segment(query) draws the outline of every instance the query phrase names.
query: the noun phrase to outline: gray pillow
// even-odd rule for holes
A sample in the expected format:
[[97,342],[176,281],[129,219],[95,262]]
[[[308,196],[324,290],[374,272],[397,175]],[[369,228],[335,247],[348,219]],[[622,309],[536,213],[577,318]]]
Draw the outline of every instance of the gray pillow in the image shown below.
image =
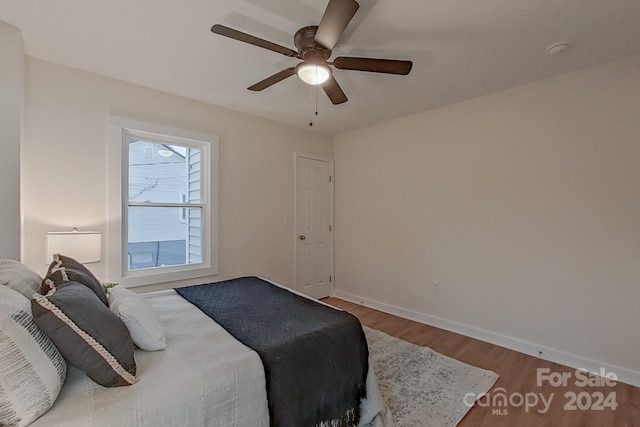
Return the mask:
[[134,358],[134,345],[127,329],[123,322],[103,304],[93,291],[84,285],[76,282],[69,282],[58,290],[52,282],[48,281],[51,289],[47,295],[35,295],[31,303],[35,321],[56,345],[67,361],[74,366],[86,372],[89,377],[97,383],[107,387],[130,385],[136,382],[136,366]]
[[58,289],[63,286],[68,282],[75,282],[83,284],[92,290],[105,305],[108,305],[106,293],[98,279],[94,276],[92,272],[82,264],[74,259],[60,254],[55,254],[53,262],[51,263],[43,281],[40,293],[44,295],[48,293],[50,289],[47,283],[48,279],[52,281]]
[[0,426],[24,426],[29,424],[45,412],[52,406],[58,395],[66,377],[67,365],[63,357],[53,343],[34,323],[29,300],[19,293],[1,284],[0,287]]
[[42,279],[39,275],[20,262],[14,260],[2,259],[0,262],[0,284],[6,286],[19,292],[30,300],[33,294],[39,292]]

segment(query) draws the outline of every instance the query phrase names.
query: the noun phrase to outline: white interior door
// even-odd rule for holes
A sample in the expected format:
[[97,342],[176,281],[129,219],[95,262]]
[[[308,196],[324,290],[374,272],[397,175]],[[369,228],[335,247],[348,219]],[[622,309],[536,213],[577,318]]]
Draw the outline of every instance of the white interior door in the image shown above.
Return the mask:
[[332,201],[332,180],[331,175],[332,165],[331,161],[311,158],[298,155],[296,159],[296,284],[297,290],[316,298],[330,296],[332,292],[332,222],[333,218]]

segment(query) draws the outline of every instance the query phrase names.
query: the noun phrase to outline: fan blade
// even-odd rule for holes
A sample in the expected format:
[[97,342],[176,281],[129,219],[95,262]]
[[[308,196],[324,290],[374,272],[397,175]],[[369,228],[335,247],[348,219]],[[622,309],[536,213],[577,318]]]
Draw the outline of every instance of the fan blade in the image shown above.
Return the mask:
[[355,0],[330,0],[317,30],[315,37],[315,42],[320,44],[326,48],[332,50],[360,6]]
[[392,74],[406,75],[410,73],[413,64],[411,61],[382,59],[347,57],[337,57],[333,62],[334,66],[339,69],[362,71],[381,73]]
[[291,49],[259,38],[239,31],[219,24],[214,24],[211,29],[212,32],[223,36],[243,42],[269,50],[276,52],[289,57],[297,57],[298,53]]
[[261,91],[295,74],[295,67],[291,67],[273,75],[249,87],[248,90],[255,91]]
[[336,105],[341,104],[348,101],[348,99],[341,88],[338,83],[333,76],[329,76],[331,77],[321,86],[333,104]]

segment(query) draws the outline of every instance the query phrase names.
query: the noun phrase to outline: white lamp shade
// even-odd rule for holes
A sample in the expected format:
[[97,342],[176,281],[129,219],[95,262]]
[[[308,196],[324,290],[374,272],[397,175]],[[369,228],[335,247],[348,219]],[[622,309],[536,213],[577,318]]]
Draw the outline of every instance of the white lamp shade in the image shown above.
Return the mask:
[[306,63],[302,63],[297,66],[296,71],[297,75],[306,83],[312,85],[319,85],[327,81],[331,74],[329,67],[323,64]]
[[47,232],[47,254],[46,263],[50,263],[53,259],[53,254],[61,254],[72,258],[81,263],[88,263],[99,262],[101,259],[102,233],[97,231],[79,231],[75,230],[70,232]]

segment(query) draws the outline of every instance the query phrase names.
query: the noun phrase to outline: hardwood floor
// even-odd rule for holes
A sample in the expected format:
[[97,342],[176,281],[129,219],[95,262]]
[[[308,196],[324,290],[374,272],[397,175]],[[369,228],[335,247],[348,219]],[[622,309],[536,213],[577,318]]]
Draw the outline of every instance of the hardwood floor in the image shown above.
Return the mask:
[[[498,388],[503,388],[505,396],[513,402],[504,405],[497,399],[494,405],[482,401],[472,408],[459,425],[463,427],[488,426],[524,427],[529,426],[590,426],[599,427],[640,426],[640,388],[621,383],[612,386],[594,381],[605,381],[600,377],[592,376],[585,379],[576,375],[576,370],[565,366],[550,362],[454,333],[405,319],[329,296],[322,301],[357,315],[362,324],[416,344],[427,346],[441,353],[469,364],[496,372],[501,376],[489,392],[492,400],[500,394]],[[538,387],[538,368],[547,368],[551,380],[558,379],[563,373],[567,378],[566,385],[553,386],[546,380]],[[529,399],[530,405],[521,404],[520,398]],[[614,399],[617,404],[615,410],[611,409]],[[586,381],[591,382],[586,386],[579,386]],[[540,397],[550,403],[545,406]],[[539,400],[536,406],[534,396]],[[596,410],[599,405],[604,408]]]

